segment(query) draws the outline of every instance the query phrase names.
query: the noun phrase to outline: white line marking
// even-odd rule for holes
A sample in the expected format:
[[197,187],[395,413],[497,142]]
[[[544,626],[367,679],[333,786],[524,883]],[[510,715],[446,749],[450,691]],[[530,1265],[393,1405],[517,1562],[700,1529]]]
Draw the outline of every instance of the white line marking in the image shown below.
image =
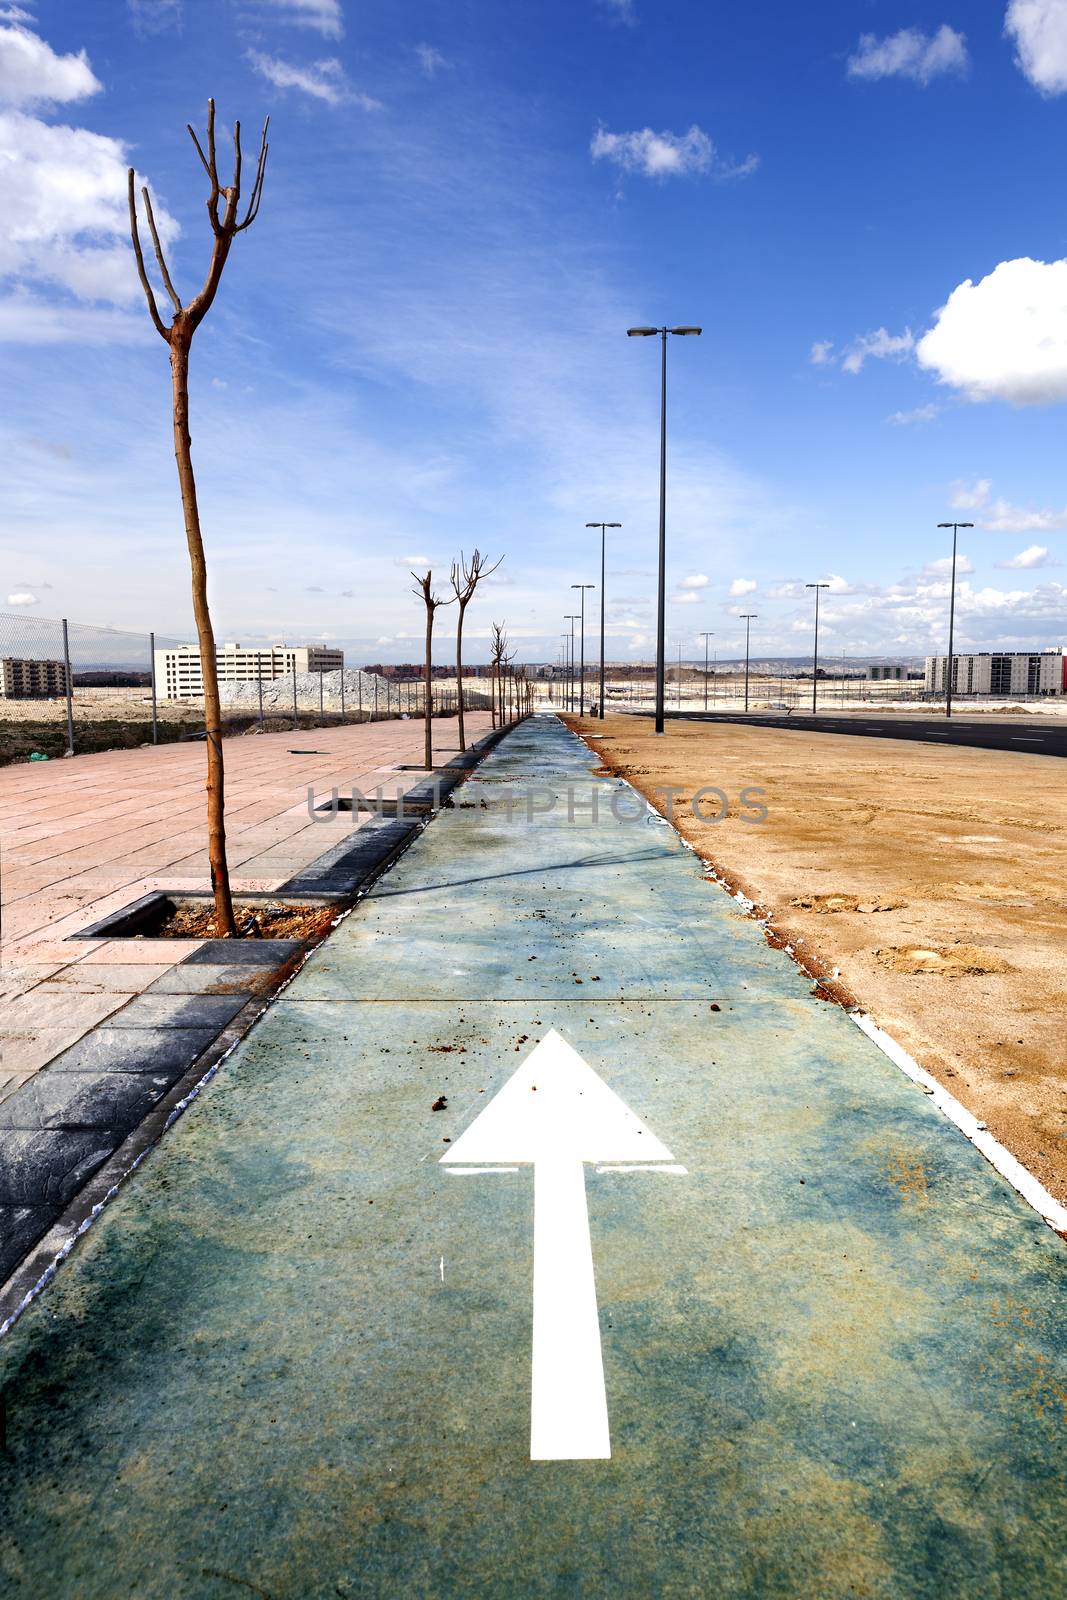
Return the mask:
[[672,1154],[555,1030],[551,1029],[440,1161],[448,1170],[485,1171],[486,1164],[459,1168],[459,1162],[488,1164],[509,1161],[534,1166],[534,1244],[530,1455],[532,1460],[591,1460],[611,1458],[610,1433],[583,1164],[627,1164],[616,1170],[648,1170],[652,1162],[674,1164]]
[[953,1123],[1048,1224],[1059,1233],[1067,1232],[1067,1208],[1053,1198],[1040,1182],[988,1132],[984,1124],[977,1119],[924,1069],[887,1033],[879,1028],[866,1015],[853,1011],[848,1014],[856,1024],[904,1074],[929,1092],[930,1100]]
[[445,1278],[444,1265],[444,1258],[442,1254],[440,1258],[439,1269],[441,1282],[443,1283]]
[[[499,1173],[517,1173],[519,1170],[518,1166],[469,1166],[457,1167],[447,1166],[446,1171],[452,1175],[477,1175]],[[442,1157],[442,1162],[447,1158]]]
[[618,1164],[600,1165],[595,1168],[597,1174],[616,1172],[660,1172],[672,1175],[688,1175],[688,1169],[681,1164]]
[[1044,742],[1043,738],[1030,737],[1024,736],[1010,736],[1009,742]]

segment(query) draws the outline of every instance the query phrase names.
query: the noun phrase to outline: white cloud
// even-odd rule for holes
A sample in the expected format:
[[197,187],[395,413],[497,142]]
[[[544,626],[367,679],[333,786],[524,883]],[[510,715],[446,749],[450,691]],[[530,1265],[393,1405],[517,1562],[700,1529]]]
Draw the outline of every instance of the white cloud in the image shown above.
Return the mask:
[[126,0],[135,32],[146,37],[165,31],[171,27],[180,27],[182,20],[182,0]]
[[998,568],[1030,570],[1054,564],[1048,561],[1049,552],[1048,548],[1038,545],[1031,545],[1008,560],[997,563]]
[[258,0],[259,5],[278,14],[280,20],[296,25],[310,28],[329,38],[340,39],[343,33],[343,15],[340,0]]
[[1023,258],[1002,262],[976,285],[970,278],[955,289],[915,349],[919,365],[936,373],[940,382],[960,389],[971,401],[1004,400],[1017,406],[1051,404],[1067,399],[1067,259],[1047,262]]
[[431,558],[425,554],[404,555],[393,564],[409,567],[430,567],[431,563]]
[[1044,94],[1055,94],[1067,91],[1067,0],[1010,0],[1005,18],[1005,32],[1016,44],[1016,63],[1030,82]]
[[[930,561],[923,567],[924,576],[936,578],[950,578],[952,569],[952,557],[948,556]],[[968,556],[958,553],[956,560],[956,571],[958,576],[972,574],[975,567]]]
[[635,0],[600,0],[601,5],[618,20],[629,26],[635,26],[637,22],[637,16]]
[[423,43],[416,46],[414,52],[424,74],[430,78],[435,77],[438,71],[451,69],[454,65],[441,52],[431,45]]
[[862,34],[856,51],[848,60],[848,74],[852,77],[874,80],[897,76],[906,78],[925,86],[935,77],[952,72],[963,74],[968,70],[969,62],[964,35],[944,24],[930,37],[917,29],[909,28],[880,40],[873,34]]
[[828,340],[814,342],[811,347],[809,359],[811,364],[819,366],[829,364],[832,358],[833,342]]
[[676,594],[671,597],[673,604],[693,604],[698,603],[701,597],[698,592],[691,590],[687,590]]
[[935,404],[931,403],[906,411],[898,411],[894,413],[887,419],[890,424],[897,426],[904,426],[929,422],[935,420],[939,413],[939,407]]
[[369,111],[382,109],[381,102],[350,87],[341,63],[335,58],[326,59],[301,67],[255,49],[247,51],[247,58],[255,70],[280,90],[296,89],[333,106],[353,101]]
[[15,592],[7,596],[7,604],[10,606],[17,606],[30,605],[39,603],[37,595],[27,592]]
[[657,133],[649,128],[625,133],[612,133],[602,127],[594,134],[590,148],[594,160],[606,159],[627,172],[638,172],[645,176],[662,178],[668,176],[711,173],[724,177],[745,176],[758,166],[758,158],[752,154],[741,164],[734,165],[721,161],[711,138],[695,123],[683,136],[666,131]]
[[906,328],[901,335],[893,336],[883,327],[870,333],[859,336],[851,342],[841,359],[842,369],[852,374],[859,374],[867,359],[882,359],[903,360],[914,348],[915,342],[911,330]]
[[1060,510],[1028,510],[1014,506],[1004,499],[997,499],[989,508],[982,521],[982,526],[991,531],[1015,533],[1046,532],[1067,528],[1067,507]]
[[731,583],[729,591],[730,598],[740,598],[755,591],[758,586],[756,581],[743,578],[736,578]]
[[116,343],[136,343],[145,338],[149,325],[145,317],[116,309],[46,301],[21,289],[0,298],[0,344],[55,344],[72,342],[92,346],[100,346]]
[[991,489],[991,480],[979,479],[970,487],[958,479],[952,486],[953,490],[951,504],[954,509],[975,510],[988,503]]
[[[59,284],[82,300],[132,301],[140,295],[128,246],[127,154],[118,140],[68,126],[52,126],[16,110],[0,112],[0,212],[8,223],[0,235],[0,280]],[[162,238],[169,243],[177,234],[177,225],[157,201],[155,211]]]
[[705,588],[708,584],[709,580],[707,576],[703,574],[694,574],[684,578],[679,587],[684,590],[690,589],[697,590]]
[[76,54],[58,55],[43,39],[16,22],[9,26],[0,26],[0,104],[18,107],[83,99],[99,91],[102,86],[93,74],[84,50]]

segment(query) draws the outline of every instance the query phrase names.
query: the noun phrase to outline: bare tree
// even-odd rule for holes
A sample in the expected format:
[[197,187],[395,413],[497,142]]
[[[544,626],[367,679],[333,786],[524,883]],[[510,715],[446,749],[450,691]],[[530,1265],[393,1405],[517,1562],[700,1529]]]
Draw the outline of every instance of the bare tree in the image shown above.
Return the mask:
[[465,610],[482,578],[487,577],[500,566],[503,556],[490,566],[486,564],[488,560],[476,547],[468,563],[461,550],[458,563],[453,562],[451,570],[450,579],[459,608],[457,622],[456,653],[458,703],[458,728],[461,750],[466,748],[464,714],[462,659],[462,638]]
[[422,597],[426,606],[425,705],[425,725],[424,766],[429,770],[433,766],[432,743],[432,637],[435,612],[441,606],[453,603],[453,599],[445,601],[432,592],[432,572],[428,571],[423,579],[413,572],[417,587],[412,592]]
[[206,565],[192,461],[188,387],[189,356],[193,337],[215,298],[234,238],[254,222],[261,202],[268,150],[267,135],[268,122],[264,122],[255,176],[244,216],[240,217],[242,158],[239,122],[234,125],[234,171],[229,187],[220,185],[216,157],[214,100],[208,100],[207,155],[190,125],[188,130],[211,185],[207,208],[214,240],[203,286],[186,307],[182,304],[166,262],[147,186],[142,189],[143,203],[161,280],[174,309],[169,325],[162,318],[146,268],[139,235],[134,168],[128,171],[128,196],[131,234],[138,272],[152,322],[170,350],[174,444],[191,569],[193,613],[198,635],[203,683],[207,755],[208,849],[217,933],[230,938],[236,933],[226,854],[224,772],[220,705],[214,637],[208,602]]
[[493,675],[491,684],[492,722],[493,729],[498,726],[498,700],[500,708],[500,721],[499,725],[503,726],[503,702],[501,672],[501,666],[506,660],[508,641],[503,624],[492,623],[490,652]]

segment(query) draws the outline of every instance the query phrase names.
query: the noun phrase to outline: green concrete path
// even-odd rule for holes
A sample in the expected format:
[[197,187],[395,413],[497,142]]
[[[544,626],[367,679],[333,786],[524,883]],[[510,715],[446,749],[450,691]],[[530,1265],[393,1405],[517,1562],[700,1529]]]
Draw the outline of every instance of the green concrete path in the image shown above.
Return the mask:
[[[6,1441],[0,1451],[0,1594],[76,1598],[523,1596],[1060,1600],[1067,1589],[1064,1250],[1059,1240],[839,1010],[812,997],[800,972],[744,919],[661,821],[618,825],[604,803],[622,788],[554,718],[534,717],[509,738],[304,970],[122,1193],[0,1347]],[[537,1345],[549,1453],[587,1449],[592,1459],[531,1459],[531,1359]],[[500,805],[532,783],[555,789],[562,809],[508,825]],[[566,819],[566,785],[583,804],[600,795],[602,820]],[[583,1177],[599,1316],[585,1274]],[[528,1066],[531,1050],[554,1030],[581,1059],[554,1045]],[[595,1432],[601,1351],[608,1432]],[[533,1317],[535,1182],[539,1305]]]

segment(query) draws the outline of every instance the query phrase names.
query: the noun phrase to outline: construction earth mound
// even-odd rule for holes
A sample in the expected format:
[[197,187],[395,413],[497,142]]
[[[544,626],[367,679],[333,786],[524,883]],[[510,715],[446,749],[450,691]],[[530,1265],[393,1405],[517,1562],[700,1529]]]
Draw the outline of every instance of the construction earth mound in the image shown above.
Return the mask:
[[[320,673],[296,673],[295,678],[296,707],[316,711],[321,706],[332,711],[352,713],[371,711],[385,714],[406,709],[410,686],[393,683],[381,676],[354,669]],[[261,690],[264,710],[291,711],[294,700],[294,674],[267,680],[220,684],[220,700],[224,709],[259,712]]]

